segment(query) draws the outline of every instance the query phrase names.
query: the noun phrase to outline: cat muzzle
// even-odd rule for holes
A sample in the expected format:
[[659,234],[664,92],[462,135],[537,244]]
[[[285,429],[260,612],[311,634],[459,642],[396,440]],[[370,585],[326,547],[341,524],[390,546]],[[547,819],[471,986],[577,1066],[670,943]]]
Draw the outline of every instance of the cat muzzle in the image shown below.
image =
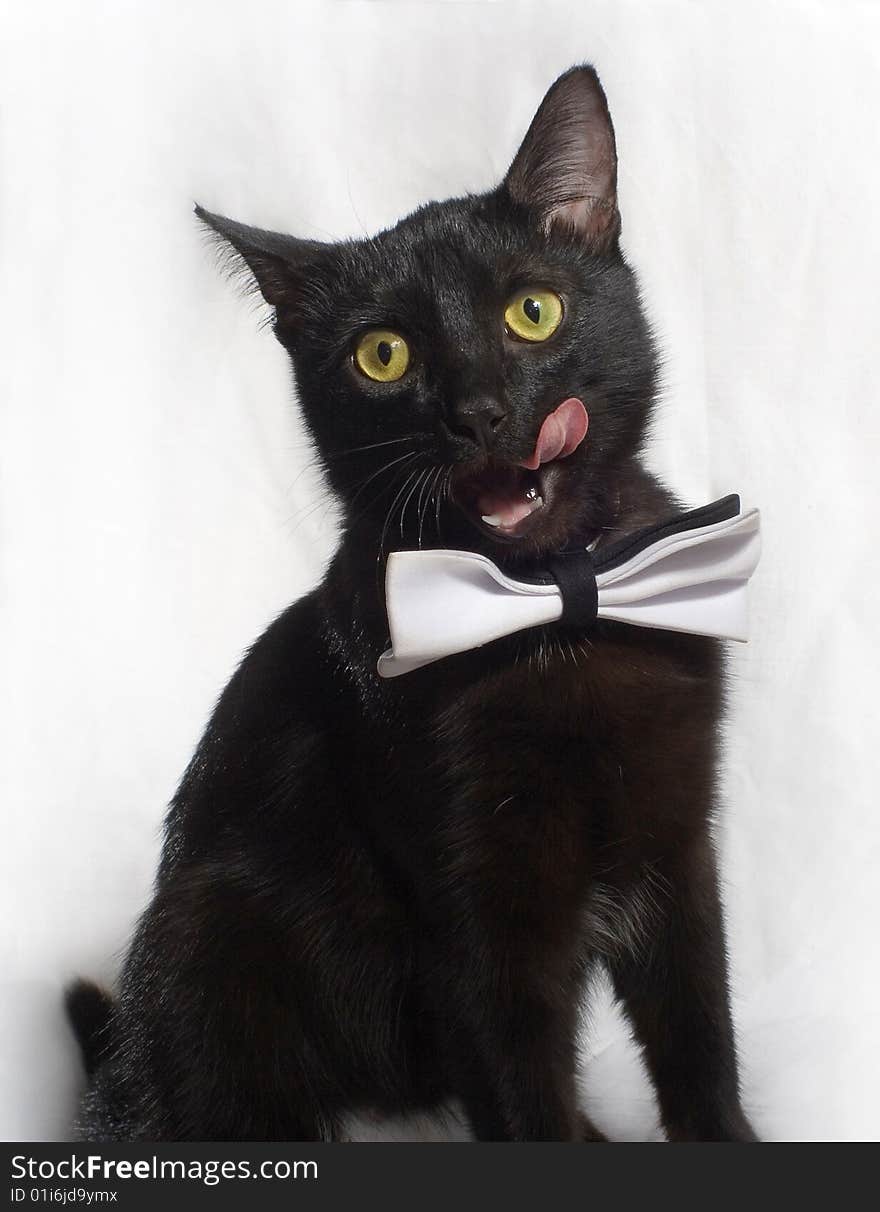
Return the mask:
[[461,506],[482,529],[501,539],[517,539],[524,536],[530,529],[529,519],[548,504],[547,483],[541,468],[572,455],[585,439],[589,424],[587,411],[582,401],[574,396],[565,400],[545,417],[540,427],[532,452],[516,464],[491,464],[477,475],[464,477],[455,484],[455,496]]

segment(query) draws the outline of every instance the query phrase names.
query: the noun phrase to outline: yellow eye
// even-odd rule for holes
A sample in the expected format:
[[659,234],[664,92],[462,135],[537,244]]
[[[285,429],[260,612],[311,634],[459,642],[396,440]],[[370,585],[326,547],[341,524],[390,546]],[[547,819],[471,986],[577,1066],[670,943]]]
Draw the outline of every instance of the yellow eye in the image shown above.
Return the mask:
[[371,380],[382,382],[391,382],[400,379],[408,369],[410,358],[409,347],[402,336],[390,330],[376,329],[368,332],[361,337],[355,349],[355,362],[362,373]]
[[554,292],[546,289],[522,290],[514,296],[507,305],[504,315],[505,322],[509,331],[518,338],[528,342],[541,342],[547,340],[557,329],[561,321],[563,313],[562,299]]

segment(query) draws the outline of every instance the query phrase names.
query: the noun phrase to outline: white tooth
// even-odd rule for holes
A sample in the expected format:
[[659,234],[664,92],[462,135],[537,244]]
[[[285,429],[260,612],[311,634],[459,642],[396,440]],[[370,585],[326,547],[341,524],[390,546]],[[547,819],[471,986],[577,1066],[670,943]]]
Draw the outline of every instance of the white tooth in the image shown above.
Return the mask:
[[503,520],[501,515],[482,515],[482,521],[487,524],[493,527],[497,527],[501,526]]
[[544,503],[542,496],[537,496],[532,503],[532,511],[537,509],[543,507]]

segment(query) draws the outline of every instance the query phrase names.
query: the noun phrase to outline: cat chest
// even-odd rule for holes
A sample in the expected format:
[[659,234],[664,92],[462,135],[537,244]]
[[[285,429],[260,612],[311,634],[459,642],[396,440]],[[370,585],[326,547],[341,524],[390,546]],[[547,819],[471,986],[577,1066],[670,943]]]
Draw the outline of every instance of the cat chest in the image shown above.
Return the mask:
[[434,718],[433,734],[440,742],[479,738],[484,744],[507,745],[523,752],[573,744],[592,752],[596,748],[627,746],[642,742],[664,722],[687,712],[689,703],[701,701],[708,711],[712,697],[712,671],[706,664],[682,659],[682,655],[655,642],[618,644],[599,643],[576,633],[538,634],[514,649],[513,659],[487,666],[480,677],[454,679],[433,698],[426,695],[422,701]]

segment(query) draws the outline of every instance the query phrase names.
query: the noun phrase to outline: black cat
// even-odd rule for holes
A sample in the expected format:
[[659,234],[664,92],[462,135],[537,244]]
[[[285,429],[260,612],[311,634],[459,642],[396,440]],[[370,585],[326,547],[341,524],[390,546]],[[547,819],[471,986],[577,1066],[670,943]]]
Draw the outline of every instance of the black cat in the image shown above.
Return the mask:
[[721,650],[714,640],[601,622],[588,634],[558,627],[533,629],[384,682],[375,671],[388,634],[383,593],[384,558],[394,548],[441,546],[481,551],[507,570],[526,572],[566,544],[596,547],[671,513],[676,501],[638,462],[655,390],[656,355],[633,275],[620,250],[614,132],[595,70],[574,67],[550,88],[503,183],[491,193],[427,205],[374,239],[324,244],[252,229],[200,210],[198,215],[244,260],[275,315],[275,333],[292,358],[305,416],[346,516],[341,543],[322,586],[284,612],[255,644],[225,690],[171,806],[154,897],[131,943],[116,1004],[85,983],[67,998],[93,1078],[80,1128],[91,1139],[339,1139],[347,1112],[399,1113],[459,1100],[480,1140],[602,1140],[576,1104],[577,1010],[592,966],[605,964],[644,1052],[671,1140],[755,1140],[740,1105],[711,825],[722,692]]

